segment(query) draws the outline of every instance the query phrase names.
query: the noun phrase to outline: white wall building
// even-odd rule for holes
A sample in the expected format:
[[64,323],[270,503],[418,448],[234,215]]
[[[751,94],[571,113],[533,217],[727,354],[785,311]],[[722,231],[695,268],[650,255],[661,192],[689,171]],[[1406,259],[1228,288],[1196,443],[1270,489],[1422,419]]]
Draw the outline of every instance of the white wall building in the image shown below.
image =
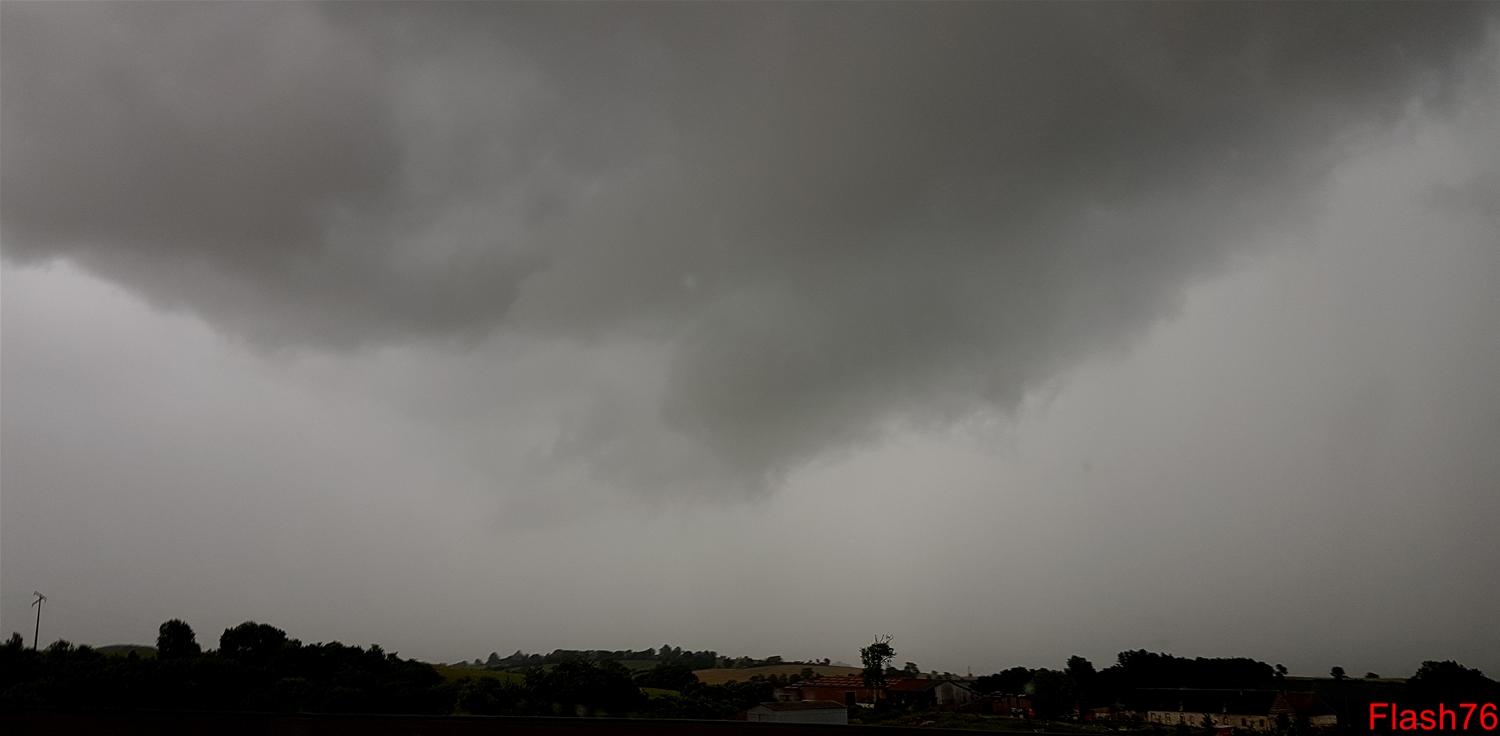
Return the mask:
[[811,724],[829,724],[848,725],[848,711],[844,704],[831,701],[797,701],[795,702],[769,702],[752,707],[746,711],[747,720],[753,722],[765,722]]

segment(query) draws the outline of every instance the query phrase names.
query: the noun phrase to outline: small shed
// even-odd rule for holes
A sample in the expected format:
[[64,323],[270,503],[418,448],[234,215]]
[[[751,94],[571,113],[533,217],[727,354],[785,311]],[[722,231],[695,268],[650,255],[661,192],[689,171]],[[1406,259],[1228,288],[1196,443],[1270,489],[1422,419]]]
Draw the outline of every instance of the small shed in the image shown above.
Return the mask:
[[746,720],[753,722],[764,722],[810,724],[827,724],[848,725],[848,711],[844,704],[832,701],[797,701],[793,702],[766,702],[746,710]]

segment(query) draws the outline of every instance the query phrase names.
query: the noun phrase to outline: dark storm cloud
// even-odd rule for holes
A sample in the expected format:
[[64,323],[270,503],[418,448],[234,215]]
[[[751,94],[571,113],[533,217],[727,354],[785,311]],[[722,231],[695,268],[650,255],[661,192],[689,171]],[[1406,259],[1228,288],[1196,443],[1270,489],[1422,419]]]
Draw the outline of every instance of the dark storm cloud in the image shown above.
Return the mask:
[[875,435],[893,423],[942,424],[984,407],[1009,407],[1029,388],[1092,352],[1124,343],[1173,309],[1191,278],[1222,268],[1238,246],[1281,230],[1315,207],[1323,175],[1359,138],[1420,103],[1440,111],[1455,100],[1495,13],[1484,5],[716,5],[16,4],[6,4],[3,31],[4,254],[20,263],[66,257],[165,306],[195,311],[223,330],[271,346],[347,347],[511,332],[549,338],[629,337],[658,347],[651,401],[606,394],[554,452],[633,485],[736,483],[753,488],[802,461]]

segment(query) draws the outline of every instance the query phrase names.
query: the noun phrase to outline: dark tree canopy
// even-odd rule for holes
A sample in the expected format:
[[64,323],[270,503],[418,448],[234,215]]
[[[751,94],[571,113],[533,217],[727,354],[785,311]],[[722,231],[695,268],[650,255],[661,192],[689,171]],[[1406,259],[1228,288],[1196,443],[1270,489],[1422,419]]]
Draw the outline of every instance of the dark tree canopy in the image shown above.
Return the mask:
[[978,677],[973,683],[974,687],[978,692],[986,694],[998,693],[1007,694],[1022,694],[1031,678],[1031,670],[1025,667],[1017,667],[1010,668],[995,674]]
[[640,686],[675,690],[681,690],[698,680],[692,669],[688,666],[679,662],[663,662],[657,664],[651,669],[636,676],[635,680]]
[[888,663],[894,659],[896,652],[890,644],[892,637],[888,635],[877,636],[870,646],[861,648],[860,653],[863,666],[863,677],[866,687],[883,688],[886,683],[886,670]]
[[1039,669],[1033,672],[1027,690],[1032,699],[1032,706],[1039,718],[1057,718],[1070,715],[1073,709],[1076,691],[1073,680],[1067,673],[1054,670]]
[[220,638],[219,652],[223,656],[250,662],[266,662],[289,643],[286,633],[276,627],[251,621],[247,621],[234,627],[225,630]]
[[1080,656],[1074,655],[1067,660],[1066,667],[1067,673],[1077,681],[1084,681],[1092,678],[1096,673],[1094,666],[1090,661]]
[[536,669],[526,675],[526,683],[530,689],[547,691],[558,704],[563,715],[573,715],[574,709],[581,708],[589,712],[600,711],[619,714],[628,712],[642,702],[642,694],[626,668],[614,661],[590,662],[580,657],[559,663],[549,669]]
[[201,648],[196,640],[196,636],[190,625],[179,619],[172,619],[160,624],[157,643],[158,656],[163,659],[175,659],[198,656],[201,652]]
[[1500,694],[1500,689],[1495,681],[1485,676],[1481,670],[1467,667],[1454,661],[1425,661],[1408,682],[1408,687],[1414,696],[1425,701],[1435,702],[1444,698],[1470,697],[1482,700]]

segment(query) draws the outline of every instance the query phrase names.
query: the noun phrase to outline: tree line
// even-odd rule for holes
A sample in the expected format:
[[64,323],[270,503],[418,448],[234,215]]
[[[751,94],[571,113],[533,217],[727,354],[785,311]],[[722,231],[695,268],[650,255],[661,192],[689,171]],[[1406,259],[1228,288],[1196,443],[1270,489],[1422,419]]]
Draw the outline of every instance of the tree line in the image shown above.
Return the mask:
[[1492,700],[1500,696],[1500,684],[1476,670],[1452,661],[1427,661],[1405,682],[1381,680],[1372,672],[1362,680],[1348,680],[1342,667],[1333,667],[1327,680],[1289,681],[1286,667],[1246,658],[1188,658],[1142,650],[1120,651],[1114,664],[1099,671],[1085,657],[1071,656],[1062,669],[1014,667],[974,679],[973,688],[981,694],[1023,694],[1029,696],[1035,715],[1043,719],[1065,718],[1089,708],[1117,706],[1132,709],[1143,692],[1174,688],[1303,691],[1317,692],[1338,713],[1341,723],[1354,724],[1361,710],[1374,700],[1397,700],[1413,704],[1447,702],[1462,699]]
[[[383,651],[379,644],[361,648],[336,642],[305,644],[268,623],[246,622],[223,631],[215,649],[203,649],[189,624],[171,619],[159,627],[155,656],[113,655],[60,640],[40,651],[27,648],[19,633],[0,646],[0,710],[116,711],[145,710],[511,715],[605,715],[671,718],[728,718],[773,696],[774,688],[814,676],[813,670],[716,685],[701,684],[693,672],[706,654],[665,647],[655,651],[655,665],[634,673],[613,657],[643,652],[557,651],[521,669],[519,675],[478,669],[475,675],[448,679],[431,665]],[[1451,661],[1427,662],[1408,680],[1348,679],[1335,667],[1333,679],[1289,683],[1285,667],[1242,658],[1208,659],[1134,650],[1120,653],[1112,666],[1098,670],[1084,657],[1070,657],[1062,669],[1014,667],[975,679],[970,686],[980,693],[1026,694],[1038,719],[1066,718],[1087,708],[1130,704],[1139,692],[1161,688],[1314,689],[1339,711],[1342,723],[1351,724],[1365,701],[1391,698],[1410,704],[1497,699],[1500,686],[1481,672]],[[895,655],[887,637],[862,653],[869,678],[917,674],[913,663],[898,671],[888,665]]]
[[[638,652],[555,652],[535,660],[527,656],[519,678],[502,679],[482,669],[477,676],[447,679],[432,665],[385,652],[378,644],[364,648],[336,642],[305,644],[268,623],[246,622],[223,631],[216,649],[203,649],[189,624],[174,619],[159,626],[155,656],[107,654],[89,646],[58,641],[39,651],[26,647],[22,635],[14,634],[0,649],[0,710],[309,712],[386,714],[591,715],[696,718],[727,718],[772,697],[773,681],[704,685],[692,674],[695,666],[714,653],[689,652],[668,646],[654,652],[657,665],[637,674],[607,656]],[[659,688],[651,696],[641,688]]]
[[490,668],[511,670],[528,667],[555,665],[564,661],[583,660],[599,662],[608,661],[652,661],[667,664],[681,664],[693,669],[704,669],[722,666],[735,666],[724,662],[738,662],[731,658],[721,658],[717,652],[712,650],[690,651],[667,644],[659,648],[650,648],[643,650],[579,650],[557,649],[548,654],[526,653],[520,650],[503,657],[492,651],[485,660],[475,659],[474,664]]
[[203,651],[188,624],[175,619],[160,625],[156,656],[141,656],[133,651],[125,656],[108,655],[86,645],[57,641],[39,652],[25,647],[22,637],[16,633],[0,649],[0,708],[11,710],[114,710],[306,711],[439,714],[451,711],[451,694],[445,692],[443,677],[429,665],[385,652],[377,644],[366,648],[335,643],[304,644],[274,626],[249,621],[223,631],[217,650]]

